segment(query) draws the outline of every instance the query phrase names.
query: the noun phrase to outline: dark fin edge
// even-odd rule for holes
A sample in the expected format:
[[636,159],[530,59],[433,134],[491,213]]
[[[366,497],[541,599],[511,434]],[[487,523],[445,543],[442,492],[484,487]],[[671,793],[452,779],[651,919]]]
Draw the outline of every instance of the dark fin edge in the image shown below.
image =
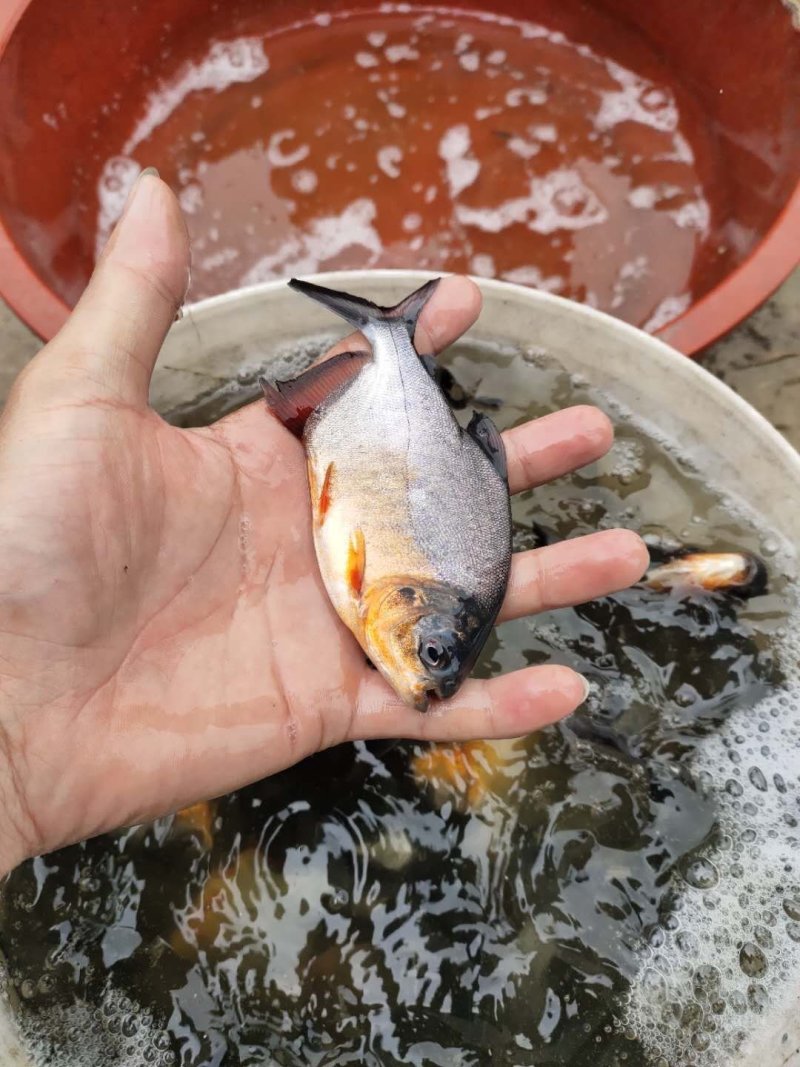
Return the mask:
[[474,411],[466,431],[482,450],[503,480],[508,481],[507,459],[501,433],[488,415]]
[[310,368],[294,379],[272,383],[261,377],[260,382],[268,407],[290,432],[301,439],[308,418],[333,392],[350,382],[371,358],[368,352],[344,352]]
[[431,378],[439,385],[439,374],[440,368],[437,358],[433,355],[418,355],[421,362]]
[[363,329],[371,324],[383,322],[402,321],[412,339],[420,313],[442,279],[436,278],[427,282],[393,307],[382,307],[369,300],[339,291],[329,289],[314,283],[292,278],[288,283],[292,289],[317,301],[358,329]]

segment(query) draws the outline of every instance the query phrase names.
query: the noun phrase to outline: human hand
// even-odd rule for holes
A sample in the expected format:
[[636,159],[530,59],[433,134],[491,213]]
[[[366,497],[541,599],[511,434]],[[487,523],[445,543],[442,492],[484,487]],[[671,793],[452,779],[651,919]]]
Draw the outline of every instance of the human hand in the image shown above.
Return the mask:
[[[320,749],[349,740],[390,737],[446,740],[517,736],[570,713],[585,698],[583,679],[564,666],[538,666],[486,681],[469,680],[455,697],[424,716],[404,706],[366,660],[327,599],[314,556],[304,456],[301,444],[258,401],[205,429],[181,430],[168,425],[146,404],[150,377],[161,343],[184,297],[188,275],[188,240],[177,202],[159,178],[145,174],[138,183],[89,285],[68,323],[19,376],[0,425],[0,875],[23,858],[120,825],[139,822],[269,775]],[[501,620],[590,599],[637,581],[648,561],[640,538],[627,531],[607,531],[516,556]],[[593,408],[579,406],[519,427],[504,434],[512,493],[552,479],[601,456],[612,443],[608,418]],[[441,350],[469,327],[480,310],[480,293],[470,281],[453,277],[443,282],[422,316],[415,341],[420,352]],[[366,347],[356,335],[334,349]]]

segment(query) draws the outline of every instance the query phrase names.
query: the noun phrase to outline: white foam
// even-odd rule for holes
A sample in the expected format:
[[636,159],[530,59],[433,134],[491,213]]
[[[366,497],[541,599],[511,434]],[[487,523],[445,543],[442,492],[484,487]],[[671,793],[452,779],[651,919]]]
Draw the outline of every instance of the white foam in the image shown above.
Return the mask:
[[474,72],[478,70],[480,65],[480,57],[478,52],[474,51],[472,52],[465,52],[459,56],[459,65],[465,70],[469,72]]
[[716,733],[702,740],[693,759],[692,772],[713,792],[721,844],[706,856],[708,879],[696,879],[690,866],[677,881],[680,905],[670,929],[663,930],[663,944],[646,952],[639,977],[630,994],[624,1020],[651,1053],[675,1064],[690,1055],[697,1067],[728,1067],[744,1034],[752,1034],[767,1016],[797,994],[797,975],[800,970],[800,926],[784,908],[784,901],[800,897],[798,778],[800,756],[800,614],[787,623],[778,656],[786,678],[785,686],[751,707],[737,709]]
[[647,255],[641,254],[632,259],[624,262],[620,268],[614,283],[610,308],[614,310],[622,306],[629,292],[629,282],[634,281],[639,281],[646,277],[650,272]]
[[455,198],[465,189],[474,183],[480,171],[480,163],[470,155],[471,145],[471,136],[467,124],[458,124],[445,131],[439,143],[439,156],[445,162],[451,197]]
[[561,43],[555,40],[556,36],[563,38],[563,35],[553,33],[543,26],[532,23],[523,23],[520,28],[521,36],[525,39],[535,39],[544,37],[552,40],[556,43]]
[[534,266],[522,266],[504,272],[501,277],[507,281],[522,285],[529,285],[546,292],[560,292],[564,287],[564,279],[558,275],[544,276],[540,269]]
[[170,1067],[176,1063],[168,1033],[159,1027],[150,1012],[109,984],[104,990],[99,1004],[78,1001],[68,1006],[57,1004],[37,1011],[36,1016],[23,1021],[23,1033],[33,1063],[40,1067],[54,1064],[53,1053],[54,1035],[64,1035],[67,1039],[59,1050],[58,1067],[97,1067],[102,1064],[114,1063],[114,1067]]
[[99,205],[95,243],[95,258],[98,258],[106,244],[113,228],[121,215],[131,189],[142,169],[136,161],[125,156],[115,156],[106,161],[97,184],[97,192]]
[[517,136],[510,138],[507,144],[508,149],[521,158],[527,160],[539,153],[541,145],[534,141],[529,141],[524,138]]
[[626,198],[629,204],[634,208],[647,210],[652,209],[661,198],[655,187],[648,185],[644,185],[633,188]]
[[545,104],[548,100],[548,93],[543,88],[527,87],[517,87],[508,90],[505,96],[505,102],[508,107],[514,108],[519,107],[525,103],[536,106]]
[[360,67],[366,69],[378,66],[380,61],[374,53],[365,51],[359,51],[355,57],[356,64]]
[[377,95],[386,108],[391,117],[396,118],[403,118],[406,114],[406,108],[402,105],[392,99],[391,93],[397,90],[389,89],[391,90],[380,90]]
[[204,200],[203,190],[201,185],[196,182],[189,182],[180,192],[178,197],[181,208],[186,214],[194,214],[202,207]]
[[269,139],[266,152],[268,160],[272,166],[277,168],[294,166],[306,158],[310,151],[308,144],[301,144],[293,151],[285,152],[282,147],[285,142],[295,139],[296,135],[293,129],[283,129],[274,132]]
[[[619,1029],[642,1043],[655,1064],[730,1067],[741,1041],[769,1025],[796,1001],[800,956],[800,926],[783,902],[793,900],[800,910],[800,612],[796,600],[789,620],[775,631],[777,657],[784,681],[764,699],[736,709],[716,732],[701,739],[688,766],[699,785],[714,799],[718,843],[673,874],[678,904],[650,944],[641,948],[639,971],[617,1020]],[[633,412],[612,395],[598,389],[603,408],[622,424],[628,424],[669,453],[698,469],[714,470],[716,453],[695,447],[689,453],[646,416]],[[762,553],[771,559],[771,571],[796,584],[798,568],[797,547],[772,534],[762,542]],[[741,498],[731,492],[720,493],[709,487],[731,519],[758,530],[762,518]],[[755,945],[767,968],[758,976],[744,971],[739,955],[748,943]]]
[[380,148],[377,153],[377,160],[380,170],[390,178],[398,178],[400,175],[400,164],[403,158],[403,151],[399,146],[393,145],[389,145]]
[[607,209],[576,172],[565,168],[559,168],[543,176],[535,176],[530,179],[528,195],[511,199],[495,207],[480,208],[459,204],[455,208],[458,221],[464,225],[474,226],[484,232],[498,233],[514,224],[523,224],[536,233],[549,234],[561,229],[578,230],[604,222],[608,217]]
[[185,64],[171,81],[163,82],[147,96],[144,115],[136,125],[131,136],[123,147],[123,155],[129,155],[160,126],[193,91],[222,91],[234,84],[252,81],[267,72],[270,64],[260,37],[241,37],[227,41],[215,42],[202,59]]
[[318,185],[318,179],[317,175],[313,170],[306,168],[301,168],[293,173],[291,179],[292,187],[298,192],[304,194],[310,194],[314,192]]
[[199,258],[198,264],[203,270],[208,271],[215,270],[236,260],[241,256],[239,250],[231,248],[222,248]]
[[368,267],[383,251],[381,239],[373,224],[377,213],[374,202],[367,198],[360,198],[348,205],[340,214],[321,217],[311,222],[308,232],[290,235],[277,247],[268,252],[243,275],[242,284],[248,285],[292,274],[314,273],[349,248],[356,247],[364,249],[372,255]]
[[684,163],[690,165],[694,163],[694,153],[689,143],[680,131],[676,131],[672,138],[672,151],[665,154],[660,157],[653,157],[670,161],[674,161]]
[[418,50],[406,44],[398,44],[385,47],[384,54],[389,62],[393,64],[404,61],[414,61],[420,59],[420,54]]
[[619,86],[619,90],[602,92],[600,107],[593,123],[601,130],[608,130],[622,122],[634,121],[664,132],[675,133],[678,125],[678,111],[672,96],[654,86],[644,78],[608,59],[604,63],[609,73]]
[[538,141],[548,143],[554,143],[557,139],[557,128],[551,123],[534,124],[528,127],[528,133]]
[[470,271],[477,276],[490,278],[495,276],[496,270],[495,262],[492,256],[484,253],[478,253],[473,255],[470,261]]
[[688,292],[677,296],[668,296],[662,300],[642,327],[645,331],[655,332],[663,326],[685,312],[691,304],[691,296]]
[[700,193],[696,199],[685,203],[680,207],[668,213],[680,228],[693,229],[702,235],[707,235],[710,227],[710,208],[704,196]]

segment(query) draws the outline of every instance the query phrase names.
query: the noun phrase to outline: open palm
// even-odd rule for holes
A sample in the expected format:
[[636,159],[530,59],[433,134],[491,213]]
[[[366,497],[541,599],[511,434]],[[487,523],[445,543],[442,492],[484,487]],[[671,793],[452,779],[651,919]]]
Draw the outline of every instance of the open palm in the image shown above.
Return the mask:
[[[423,716],[401,704],[365,657],[328,602],[314,556],[303,447],[257,403],[205,429],[185,431],[168,426],[146,403],[150,375],[161,342],[185,291],[188,256],[186,233],[176,201],[156,176],[141,179],[80,304],[59,336],[39,354],[19,380],[0,423],[0,784],[6,818],[0,829],[0,872],[24,856],[228,791],[340,741],[376,737],[464,738],[520,735],[570,712],[584,697],[582,679],[563,666],[536,667],[487,682],[470,680],[455,698]],[[611,531],[515,557],[503,618],[588,599],[637,580],[648,561],[640,540],[626,531]],[[594,408],[573,408],[505,434],[512,492],[552,478],[601,455],[612,441],[608,421]],[[435,352],[456,338],[479,313],[480,295],[471,281],[453,278],[442,283],[417,328],[417,348]],[[345,344],[367,347],[358,336]]]

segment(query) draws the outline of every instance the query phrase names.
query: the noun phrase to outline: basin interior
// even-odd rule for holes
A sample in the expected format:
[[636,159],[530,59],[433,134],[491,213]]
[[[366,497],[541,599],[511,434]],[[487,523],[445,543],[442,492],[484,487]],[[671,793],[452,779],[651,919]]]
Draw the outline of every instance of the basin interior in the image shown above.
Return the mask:
[[[550,732],[539,742],[499,750],[509,791],[484,798],[447,789],[447,755],[432,763],[407,745],[388,753],[333,751],[318,760],[310,782],[302,769],[219,802],[220,821],[171,822],[76,848],[29,866],[12,881],[15,942],[62,967],[86,967],[75,947],[89,945],[103,1018],[157,1040],[159,1023],[143,1012],[134,1028],[118,992],[104,993],[105,968],[130,991],[150,996],[153,972],[178,976],[174,1023],[184,1036],[202,1032],[218,1054],[228,1033],[266,1041],[256,1022],[266,1017],[275,1036],[287,1014],[299,1043],[285,1062],[300,1064],[325,1045],[325,1010],[344,1027],[331,1041],[347,1042],[366,1018],[379,1034],[399,1001],[407,1008],[394,1032],[402,1051],[382,1046],[381,1063],[454,1062],[455,1051],[504,1047],[514,1036],[513,1063],[539,1063],[549,1044],[557,1065],[659,1063],[648,1025],[662,994],[650,978],[630,1010],[638,1028],[633,1039],[605,1036],[597,991],[638,958],[674,968],[676,1013],[655,1038],[691,1039],[696,1065],[739,1063],[727,1042],[736,1038],[739,1001],[730,1000],[709,1039],[719,989],[729,999],[731,983],[744,989],[743,1032],[767,1025],[774,982],[798,986],[779,972],[793,946],[800,905],[794,859],[781,854],[793,832],[797,770],[773,780],[797,752],[799,707],[776,700],[786,666],[771,654],[797,565],[784,545],[800,528],[800,463],[774,431],[709,375],[631,329],[552,299],[490,283],[474,340],[495,344],[491,357],[466,349],[453,357],[451,368],[479,403],[506,425],[528,414],[529,392],[541,406],[612,397],[619,441],[608,462],[518,502],[519,548],[540,537],[531,520],[560,535],[592,528],[606,517],[720,547],[744,546],[767,554],[771,591],[747,606],[699,598],[691,607],[692,631],[681,631],[679,601],[663,606],[659,632],[640,641],[632,634],[650,610],[640,591],[539,622],[490,647],[487,669],[522,666],[538,654],[560,657],[559,635],[584,635],[575,645],[603,695],[602,707],[590,706],[595,723],[614,710],[605,739]],[[297,359],[297,295],[275,286],[199,307],[173,330],[154,381],[153,400],[176,421],[188,421],[200,402],[206,416],[239,402],[266,361],[278,375]],[[353,275],[328,281],[389,304],[421,279]],[[569,973],[579,959],[578,940],[594,946],[581,1008],[590,1032],[570,1026]],[[308,936],[308,950],[296,972],[281,954],[286,929]],[[330,323],[315,307],[304,320],[309,358]],[[611,660],[627,645],[648,650],[628,660],[627,678],[615,678]],[[685,679],[666,669],[674,640],[693,669]],[[163,872],[164,856],[196,889],[188,898]],[[445,1004],[436,990],[464,971],[463,994]],[[738,837],[760,805],[764,840]],[[774,1057],[763,1043],[760,1063],[772,1067],[788,1062],[777,1033]],[[109,934],[91,931],[103,902],[114,909]],[[662,695],[664,722],[640,696],[638,684]],[[745,902],[726,910],[724,894],[739,877]],[[22,988],[32,1005],[46,1005],[53,989]],[[60,898],[61,914],[45,938],[39,928]],[[706,475],[716,486],[714,499],[693,494]],[[247,824],[258,843],[237,844],[234,830]],[[534,900],[538,886],[556,884],[559,897]],[[740,955],[732,916],[748,923]],[[98,1022],[87,1018],[82,1043],[91,1048]],[[526,988],[519,960],[531,965],[537,981]],[[438,960],[415,975],[409,957]],[[418,1046],[433,1032],[447,1052]],[[743,847],[748,875],[733,873]],[[440,872],[426,890],[426,863]],[[580,830],[591,806],[592,838]],[[261,967],[274,981],[265,1000]],[[610,917],[621,935],[604,941]],[[668,458],[670,440],[687,450]],[[235,386],[220,388],[223,368]],[[177,913],[184,923],[165,937]],[[778,915],[766,919],[777,892]],[[472,1011],[476,989],[487,997]],[[64,897],[55,888],[66,872]]]
[[447,5],[232,1],[224,4],[171,0],[138,8],[78,0],[66,6],[33,0],[16,29],[0,68],[0,212],[11,238],[41,279],[69,305],[74,302],[141,166],[156,165],[181,196],[194,244],[193,298],[293,273],[364,267],[417,267],[501,277],[568,296],[654,330],[673,318],[741,263],[777,217],[796,182],[800,152],[800,65],[790,13],[779,0],[725,0],[708,9],[691,4],[676,17],[670,0],[525,1]]

